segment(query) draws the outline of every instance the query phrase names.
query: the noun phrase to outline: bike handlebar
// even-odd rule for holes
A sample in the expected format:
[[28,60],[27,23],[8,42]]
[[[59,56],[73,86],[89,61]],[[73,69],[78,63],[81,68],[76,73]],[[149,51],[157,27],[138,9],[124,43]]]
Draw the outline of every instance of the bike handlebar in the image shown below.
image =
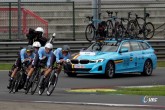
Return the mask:
[[107,11],[109,10],[105,11],[109,14],[107,15],[111,14],[112,16],[113,12],[111,11]]
[[148,17],[150,17],[150,14],[149,13],[145,13],[144,17],[139,17],[135,12],[136,19],[143,19],[144,20]]

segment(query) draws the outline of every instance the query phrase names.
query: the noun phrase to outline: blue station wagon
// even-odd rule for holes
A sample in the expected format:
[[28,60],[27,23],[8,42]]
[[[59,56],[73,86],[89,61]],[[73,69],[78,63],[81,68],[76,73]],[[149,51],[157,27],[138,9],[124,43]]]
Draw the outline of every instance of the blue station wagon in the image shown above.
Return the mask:
[[146,42],[148,41],[140,40],[124,40],[120,42],[118,42],[114,40],[107,40],[100,42],[96,42],[91,45],[85,50],[81,51],[71,59],[69,60],[64,68],[65,73],[70,77],[75,76],[78,74],[103,74],[107,76],[108,78],[112,78],[115,74],[120,73],[140,72],[142,75],[150,76],[152,73],[153,69],[155,69],[157,65],[157,56],[156,56],[153,48]]

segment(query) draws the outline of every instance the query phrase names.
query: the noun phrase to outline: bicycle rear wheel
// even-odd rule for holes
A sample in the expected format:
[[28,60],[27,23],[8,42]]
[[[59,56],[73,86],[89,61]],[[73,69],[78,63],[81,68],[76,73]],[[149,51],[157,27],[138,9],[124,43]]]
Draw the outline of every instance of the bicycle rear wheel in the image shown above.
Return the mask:
[[39,84],[40,88],[39,86],[39,93],[38,91],[39,95],[42,95],[45,89],[44,83],[43,79],[44,81],[44,75],[42,75],[40,79]]
[[131,39],[137,38],[137,36],[139,32],[138,32],[136,24],[134,20],[130,20],[127,25],[127,29],[128,37]]
[[11,86],[9,90],[9,93],[13,92],[13,90],[15,86],[15,81],[17,80],[13,79],[11,83]]
[[53,92],[57,84],[58,79],[58,75],[55,70],[54,72],[52,72],[51,76],[50,76],[48,85],[47,90],[47,95],[50,96]]
[[154,26],[151,22],[147,22],[144,26],[143,28],[144,30],[143,34],[144,38],[148,40],[152,38],[154,36],[155,30]]
[[88,24],[85,30],[85,36],[87,41],[92,42],[90,41],[94,40],[95,35],[96,35],[94,26],[92,24]]
[[113,37],[113,25],[111,20],[109,20],[105,23],[107,23],[107,35],[109,38]]

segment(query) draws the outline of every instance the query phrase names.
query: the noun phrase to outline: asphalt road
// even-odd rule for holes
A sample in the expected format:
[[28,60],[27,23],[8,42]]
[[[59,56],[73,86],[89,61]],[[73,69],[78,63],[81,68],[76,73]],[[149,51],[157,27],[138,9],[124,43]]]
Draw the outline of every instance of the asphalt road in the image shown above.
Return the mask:
[[[29,94],[25,95],[23,90],[22,90],[17,93],[13,94],[9,94],[7,89],[6,87],[8,83],[8,75],[7,71],[0,71],[0,99],[2,102],[7,101],[31,102],[41,102],[61,104],[62,103],[68,104],[68,103],[84,105],[94,105],[117,106],[125,106],[132,105],[130,106],[138,105],[145,106],[152,105],[152,109],[154,107],[159,108],[163,108],[164,106],[165,101],[165,97],[155,96],[158,100],[157,102],[153,103],[143,103],[142,98],[143,100],[144,96],[122,95],[105,94],[87,93],[70,93],[66,92],[66,90],[74,88],[115,88],[118,86],[134,86],[155,85],[165,85],[165,68],[159,68],[154,71],[152,76],[146,77],[142,76],[139,74],[133,74],[117,75],[115,78],[111,79],[107,79],[103,76],[97,75],[79,75],[78,77],[72,78],[66,76],[65,74],[61,73],[59,79],[56,89],[52,95],[47,97],[45,93],[41,96],[39,96],[36,91],[36,94],[32,95]],[[126,105],[121,105],[121,104],[125,104]],[[120,105],[115,105],[118,104]]]

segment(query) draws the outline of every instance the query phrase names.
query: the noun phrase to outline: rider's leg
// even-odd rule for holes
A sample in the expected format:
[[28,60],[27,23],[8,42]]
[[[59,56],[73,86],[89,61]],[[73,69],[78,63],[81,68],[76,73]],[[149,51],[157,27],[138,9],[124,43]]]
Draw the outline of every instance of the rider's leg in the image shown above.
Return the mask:
[[24,87],[25,90],[27,87],[27,85],[31,76],[33,73],[36,67],[38,67],[38,64],[39,58],[38,54],[36,54],[35,59],[33,61],[31,66],[30,67],[29,71],[27,72],[27,76],[26,81]]
[[47,65],[48,69],[45,71],[44,75],[45,77],[49,75],[51,72],[53,68],[56,58],[54,54],[52,54],[50,58],[49,57],[47,61]]
[[62,69],[62,64],[58,64],[57,67],[57,74],[60,74]]
[[12,73],[10,78],[9,81],[9,85],[7,86],[8,90],[11,86],[11,85],[16,73],[17,73],[18,67],[16,67]]
[[34,70],[34,66],[33,68],[32,66],[28,72],[26,79],[25,86],[24,84],[24,89],[28,88],[27,87],[27,85],[32,74]]
[[11,75],[11,78],[14,78],[15,75],[19,67],[20,69],[21,65],[21,58],[19,56],[15,62],[15,67]]
[[36,68],[38,67],[39,57],[37,53],[35,57],[35,58],[32,63],[32,65],[29,70],[27,76],[27,78],[31,77],[31,76],[35,69]]
[[45,72],[44,73],[44,79],[43,82],[47,76],[52,72],[53,68],[56,58],[54,54],[53,53],[49,59],[48,57],[47,64],[47,68]]
[[18,58],[15,62],[15,67],[11,74],[9,81],[9,86],[8,84],[7,88],[10,89],[13,79],[15,76],[18,70],[21,66],[21,60],[19,56]]

